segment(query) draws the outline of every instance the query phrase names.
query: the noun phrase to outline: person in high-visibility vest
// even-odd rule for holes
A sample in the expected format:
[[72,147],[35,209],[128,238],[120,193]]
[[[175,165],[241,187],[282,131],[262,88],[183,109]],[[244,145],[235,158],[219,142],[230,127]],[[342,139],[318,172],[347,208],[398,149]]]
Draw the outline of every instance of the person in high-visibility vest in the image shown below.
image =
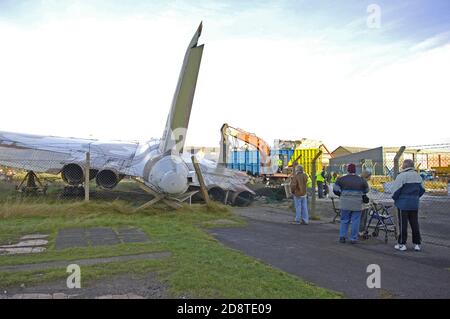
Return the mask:
[[335,184],[338,177],[338,174],[336,172],[332,172],[330,182],[334,184],[334,182]]
[[323,171],[320,171],[316,172],[316,181],[318,194],[318,198],[324,198],[323,192],[325,179],[323,173]]
[[305,172],[305,173],[307,177],[307,196],[308,198],[312,196],[312,194],[314,191],[314,190],[311,177]]
[[283,167],[283,161],[280,157],[278,160],[278,169],[279,173],[282,173]]
[[307,188],[312,188],[312,180],[310,176],[306,173],[305,173],[307,176]]

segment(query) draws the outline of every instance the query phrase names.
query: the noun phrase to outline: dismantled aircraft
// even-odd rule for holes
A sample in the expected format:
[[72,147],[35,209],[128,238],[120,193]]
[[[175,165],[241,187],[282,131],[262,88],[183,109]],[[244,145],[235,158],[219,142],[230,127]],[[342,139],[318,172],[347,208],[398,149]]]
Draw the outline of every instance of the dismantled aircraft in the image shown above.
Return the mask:
[[[0,165],[36,172],[56,174],[60,174],[64,182],[71,187],[81,187],[85,179],[85,174],[89,174],[89,179],[95,179],[97,186],[107,189],[113,189],[126,176],[137,178],[153,191],[168,198],[180,197],[188,191],[198,189],[199,183],[190,156],[182,154],[195,91],[204,45],[197,45],[202,29],[201,23],[187,48],[166,125],[161,139],[153,139],[145,143],[119,142],[105,142],[97,140],[55,137],[4,132],[0,132]],[[199,159],[200,165],[209,194],[214,200],[237,205],[248,205],[252,200],[255,193],[245,185],[249,179],[245,173],[228,169],[219,164],[207,160]],[[87,151],[90,155],[90,171],[85,173],[85,161]]]

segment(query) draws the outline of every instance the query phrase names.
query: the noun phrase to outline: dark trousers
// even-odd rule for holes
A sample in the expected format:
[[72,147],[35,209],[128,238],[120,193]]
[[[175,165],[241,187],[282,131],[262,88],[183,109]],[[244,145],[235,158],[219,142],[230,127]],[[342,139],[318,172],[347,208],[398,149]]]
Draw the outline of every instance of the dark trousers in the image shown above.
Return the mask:
[[317,182],[318,193],[318,197],[321,198],[323,198],[324,197],[323,192],[323,182]]
[[412,240],[413,244],[421,244],[421,239],[419,227],[418,216],[418,211],[404,210],[398,210],[399,229],[399,233],[398,244],[406,244],[408,232],[408,221],[411,226],[412,232]]
[[328,194],[328,185],[326,181],[323,185],[323,191],[325,196],[329,195]]

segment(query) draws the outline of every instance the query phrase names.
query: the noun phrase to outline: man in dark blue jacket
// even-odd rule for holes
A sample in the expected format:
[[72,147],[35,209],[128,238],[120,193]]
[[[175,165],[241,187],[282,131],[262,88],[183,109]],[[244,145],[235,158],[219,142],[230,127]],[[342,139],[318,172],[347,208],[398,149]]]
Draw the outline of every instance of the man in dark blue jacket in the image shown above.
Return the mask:
[[420,251],[421,238],[419,229],[418,216],[419,202],[420,198],[425,192],[422,178],[414,169],[414,162],[409,159],[403,161],[402,170],[398,175],[393,185],[393,193],[392,197],[398,210],[398,216],[400,232],[398,240],[398,244],[395,245],[395,249],[402,251],[406,250],[407,233],[409,221],[412,231],[412,243],[413,241],[415,251]]

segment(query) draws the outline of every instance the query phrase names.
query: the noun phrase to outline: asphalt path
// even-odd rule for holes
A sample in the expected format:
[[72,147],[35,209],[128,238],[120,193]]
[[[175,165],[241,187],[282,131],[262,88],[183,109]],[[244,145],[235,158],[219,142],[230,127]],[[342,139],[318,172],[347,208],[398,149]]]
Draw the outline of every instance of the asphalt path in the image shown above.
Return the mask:
[[[327,220],[313,221],[307,226],[289,224],[293,214],[286,210],[269,207],[236,208],[236,213],[247,218],[249,223],[246,227],[226,228],[216,228],[210,231],[218,240],[227,246],[241,251],[264,262],[319,286],[343,293],[347,298],[450,298],[450,247],[447,236],[437,244],[424,242],[422,252],[414,252],[410,243],[406,252],[400,252],[393,249],[395,241],[392,236],[386,245],[381,238],[371,238],[354,245],[348,243],[344,244],[338,243],[338,224],[332,224]],[[367,268],[371,264],[379,265],[381,288],[368,288],[366,279],[372,274]],[[428,220],[421,220],[426,225]],[[427,224],[428,233],[431,226]]]

